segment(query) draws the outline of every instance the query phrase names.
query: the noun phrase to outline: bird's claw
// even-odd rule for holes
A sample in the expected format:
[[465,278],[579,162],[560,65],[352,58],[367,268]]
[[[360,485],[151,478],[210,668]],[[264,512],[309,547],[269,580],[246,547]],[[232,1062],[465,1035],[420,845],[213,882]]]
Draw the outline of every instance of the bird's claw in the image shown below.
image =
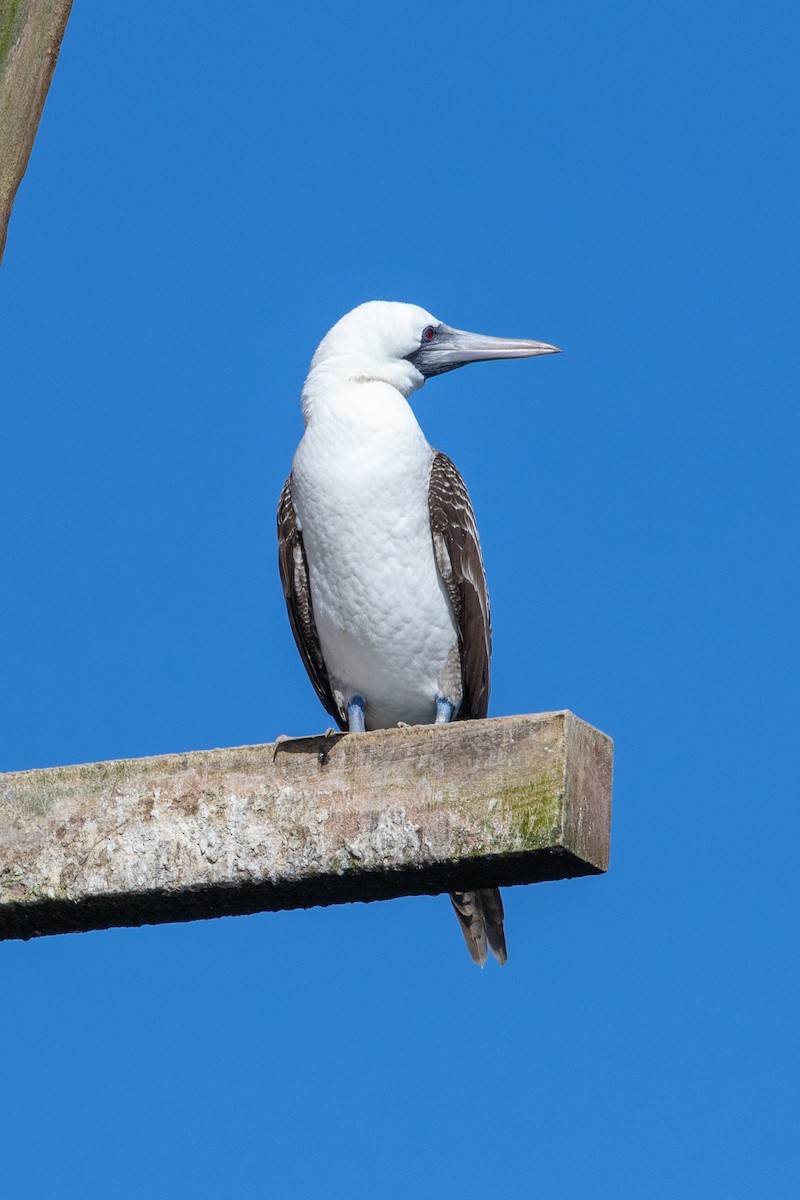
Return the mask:
[[[288,743],[296,741],[307,741],[309,737],[300,736],[300,737],[284,734],[280,734],[275,739],[273,746],[273,750],[272,761],[275,762],[279,750]],[[337,728],[328,727],[321,736],[329,740],[337,737],[341,735],[341,730]],[[327,750],[326,750],[322,752],[327,760]]]
[[291,735],[284,734],[280,734],[275,738],[272,759],[273,763],[275,762],[278,751],[284,743],[295,740]]

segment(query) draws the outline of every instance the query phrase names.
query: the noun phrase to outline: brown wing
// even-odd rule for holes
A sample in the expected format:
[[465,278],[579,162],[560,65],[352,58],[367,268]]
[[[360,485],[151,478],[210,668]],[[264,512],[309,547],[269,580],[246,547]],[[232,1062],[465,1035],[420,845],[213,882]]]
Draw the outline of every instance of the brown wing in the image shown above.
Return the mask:
[[290,622],[295,641],[310,679],[323,706],[343,730],[348,727],[333,697],[314,619],[308,568],[301,532],[298,528],[291,493],[291,474],[282,489],[277,513],[278,553],[279,569]]
[[432,464],[429,485],[429,507],[434,548],[438,568],[448,593],[458,629],[462,666],[463,698],[455,720],[483,718],[487,716],[490,687],[491,625],[488,593],[474,514],[464,482],[451,460],[443,454],[436,452]]
[[[449,596],[458,629],[462,664],[463,699],[455,720],[486,718],[490,688],[491,628],[489,601],[475,518],[464,482],[451,460],[441,453],[436,453],[432,464],[429,487],[429,507],[436,562]],[[498,888],[486,888],[471,892],[454,892],[450,897],[471,957],[478,965],[484,966],[489,948],[502,966],[507,960],[502,899]]]

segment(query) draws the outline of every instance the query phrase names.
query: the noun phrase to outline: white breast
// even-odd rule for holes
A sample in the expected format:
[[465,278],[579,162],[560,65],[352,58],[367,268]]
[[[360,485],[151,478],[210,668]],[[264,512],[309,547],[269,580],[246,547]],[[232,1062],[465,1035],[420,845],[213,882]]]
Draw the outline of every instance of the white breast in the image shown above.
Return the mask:
[[458,650],[457,632],[450,605],[435,564],[428,510],[428,483],[433,455],[404,397],[386,383],[350,383],[335,396],[326,395],[326,404],[310,421],[293,463],[292,494],[307,556],[315,620],[334,695],[345,704],[356,694],[365,698],[367,728],[389,727],[400,721],[425,724],[434,720],[437,695],[442,696]]

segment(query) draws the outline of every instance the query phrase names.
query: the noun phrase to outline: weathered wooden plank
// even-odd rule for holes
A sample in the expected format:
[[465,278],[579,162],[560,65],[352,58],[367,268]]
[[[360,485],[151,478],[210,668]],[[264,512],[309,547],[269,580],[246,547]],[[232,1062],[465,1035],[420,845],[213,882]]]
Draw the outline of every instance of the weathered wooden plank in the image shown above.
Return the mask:
[[16,193],[26,169],[73,0],[0,0],[0,262],[5,246],[8,224]]
[[612,759],[611,740],[571,714],[564,712],[287,741],[280,744],[208,751],[0,775],[0,939],[170,921],[556,879],[603,872],[608,864]]

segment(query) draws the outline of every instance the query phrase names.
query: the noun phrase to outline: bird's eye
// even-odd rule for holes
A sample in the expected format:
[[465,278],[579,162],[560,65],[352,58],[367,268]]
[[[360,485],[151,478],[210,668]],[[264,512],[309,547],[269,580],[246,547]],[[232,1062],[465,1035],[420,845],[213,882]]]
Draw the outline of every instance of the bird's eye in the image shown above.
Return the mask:
[[425,327],[422,333],[422,342],[430,342],[434,339],[436,331],[434,327],[429,325],[430,326]]

